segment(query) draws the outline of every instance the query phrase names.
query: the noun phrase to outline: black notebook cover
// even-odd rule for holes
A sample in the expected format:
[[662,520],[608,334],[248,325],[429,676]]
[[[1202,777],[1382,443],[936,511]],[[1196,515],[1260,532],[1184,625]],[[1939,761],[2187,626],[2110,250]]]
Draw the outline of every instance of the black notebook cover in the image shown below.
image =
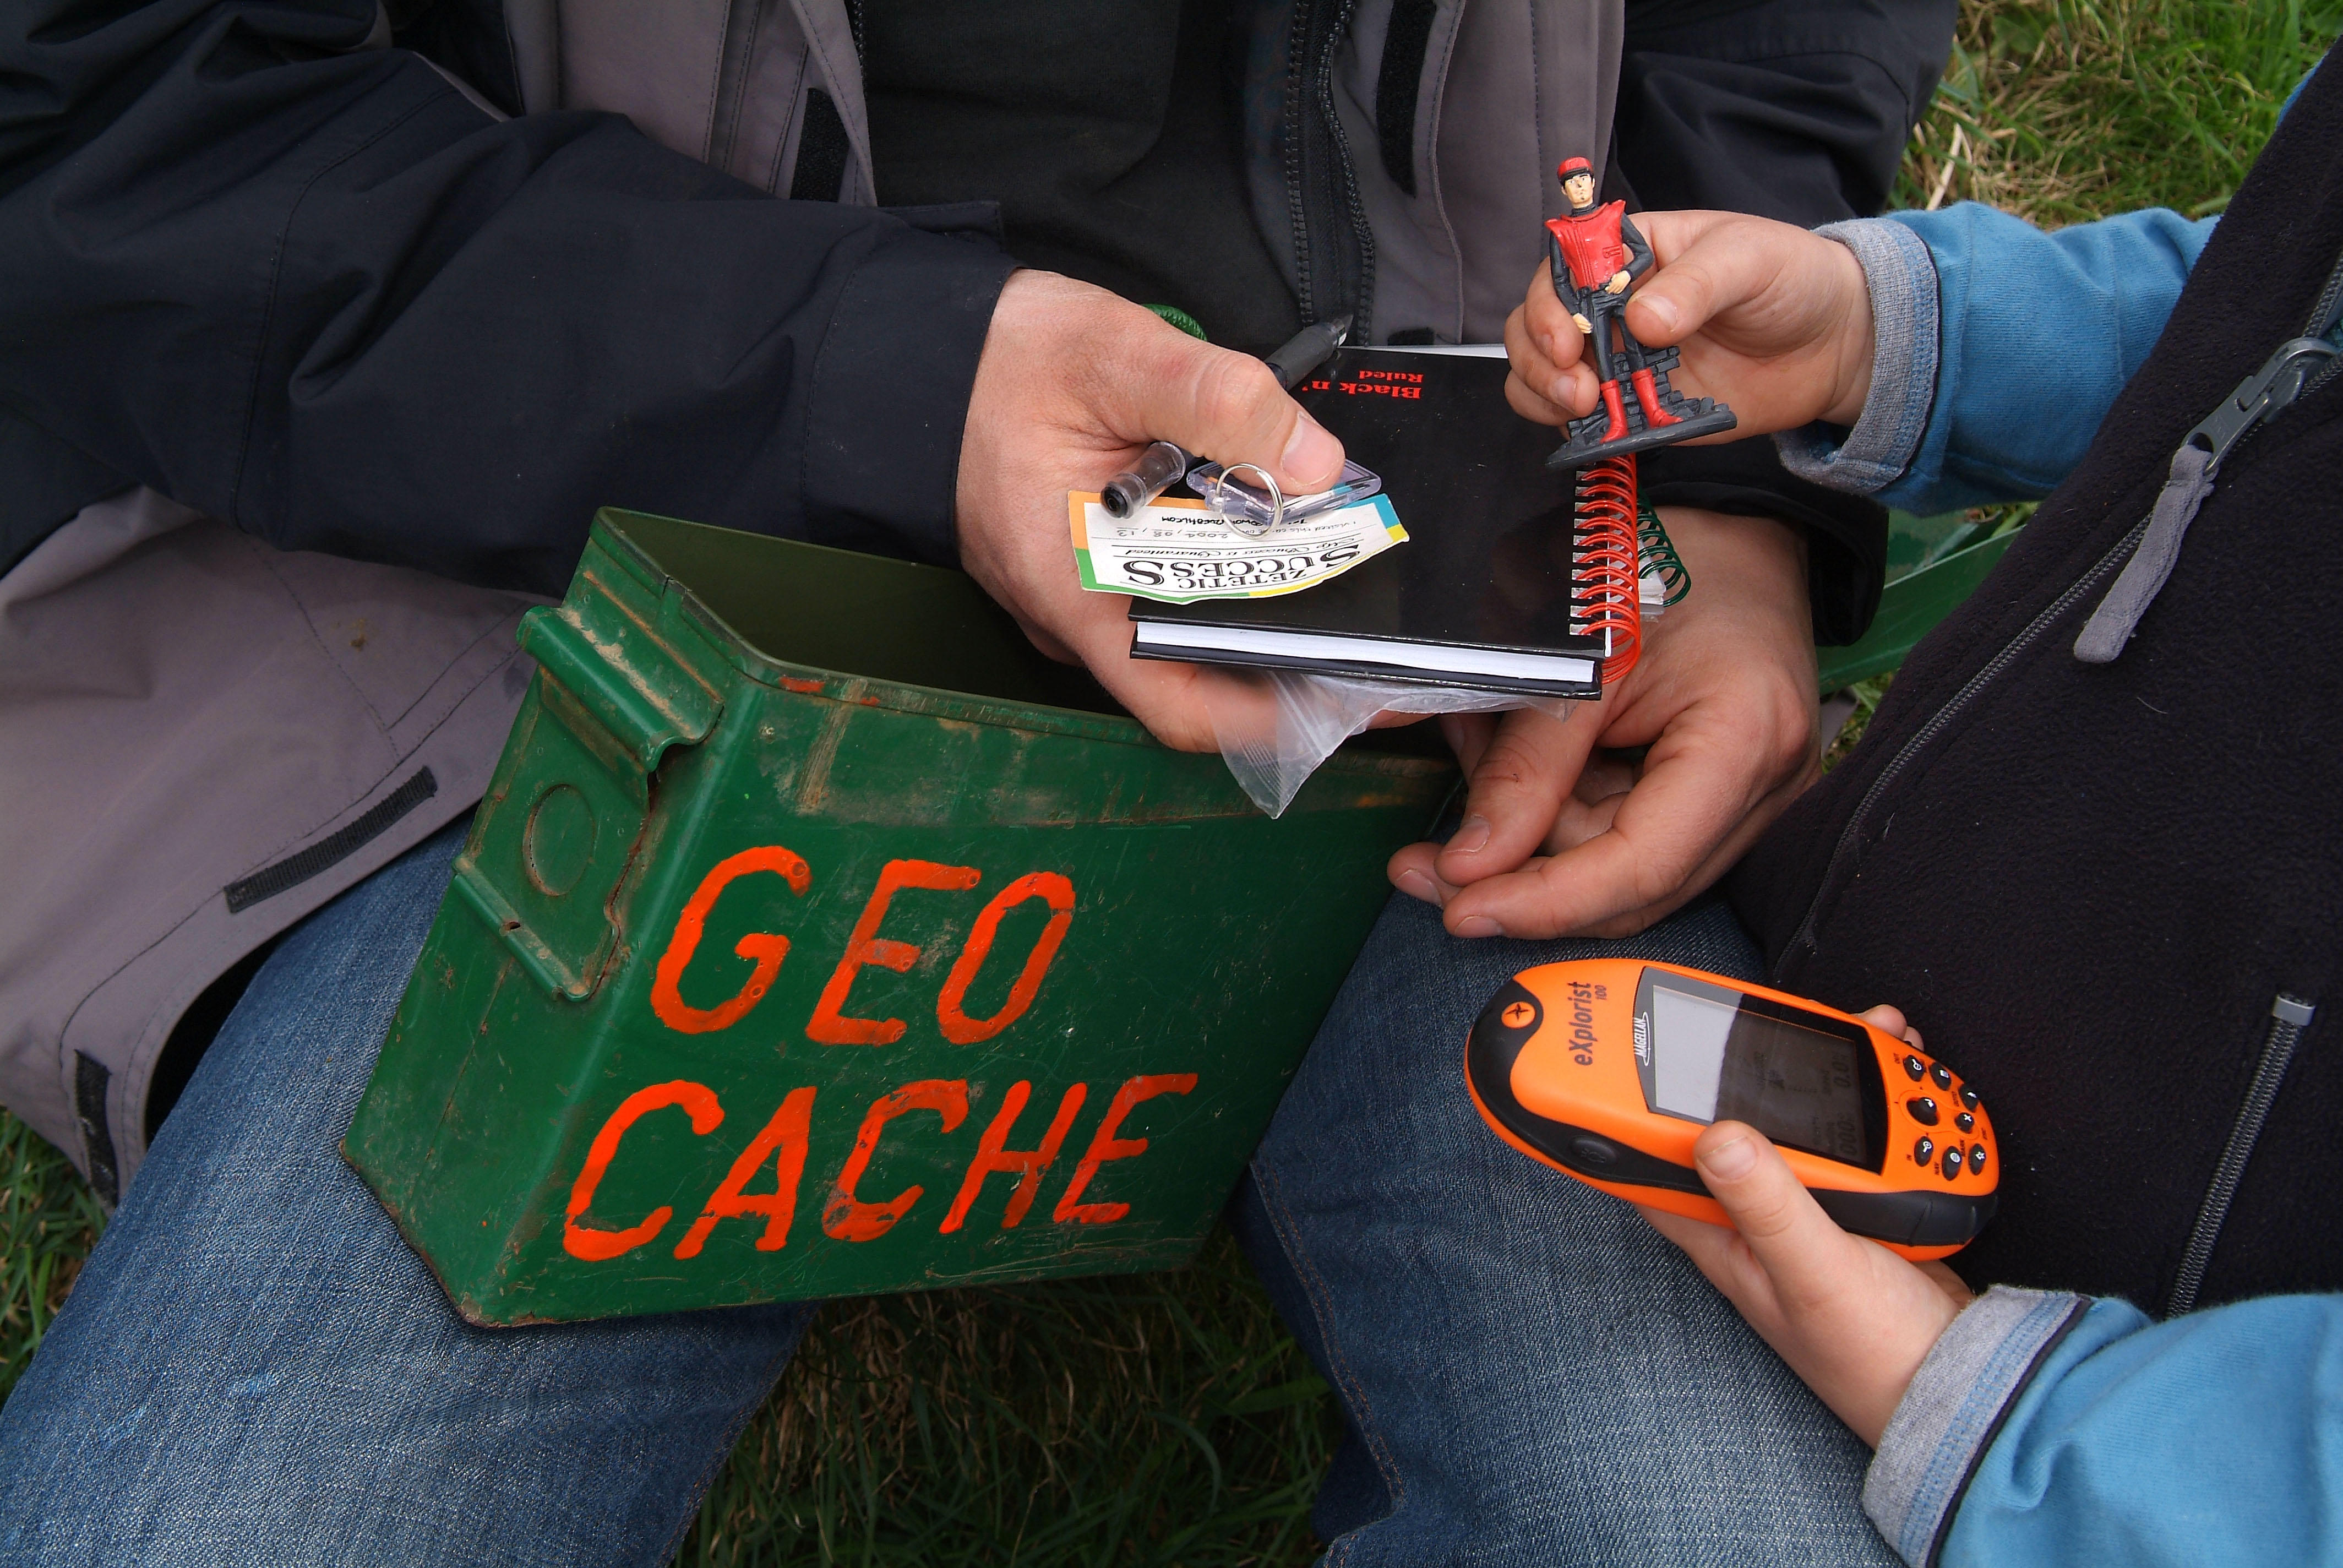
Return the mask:
[[[1134,598],[1130,618],[1171,628],[1250,628],[1422,645],[1423,668],[1333,656],[1287,658],[1199,649],[1134,649],[1135,656],[1185,658],[1571,696],[1597,696],[1604,639],[1574,633],[1571,585],[1574,475],[1548,472],[1544,461],[1555,434],[1514,414],[1504,399],[1505,358],[1396,349],[1346,348],[1293,391],[1298,401],[1342,441],[1348,457],[1377,473],[1409,540],[1311,589],[1272,597],[1172,604]],[[1441,663],[1443,648],[1507,654],[1567,654],[1597,663],[1586,680],[1527,678],[1458,671]]]

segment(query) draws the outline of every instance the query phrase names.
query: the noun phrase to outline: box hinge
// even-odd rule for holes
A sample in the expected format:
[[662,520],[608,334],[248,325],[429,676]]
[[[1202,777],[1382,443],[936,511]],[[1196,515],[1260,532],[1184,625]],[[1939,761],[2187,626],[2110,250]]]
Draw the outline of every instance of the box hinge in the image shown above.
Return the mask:
[[721,713],[722,704],[664,645],[629,620],[598,617],[591,626],[573,605],[532,609],[522,618],[518,637],[522,648],[622,746],[647,778],[670,745],[698,743],[709,734]]

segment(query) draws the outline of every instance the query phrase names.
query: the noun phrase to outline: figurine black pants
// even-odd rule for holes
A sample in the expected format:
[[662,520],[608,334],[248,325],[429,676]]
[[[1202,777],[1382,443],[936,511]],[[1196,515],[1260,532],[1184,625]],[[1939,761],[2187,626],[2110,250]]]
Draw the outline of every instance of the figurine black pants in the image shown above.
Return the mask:
[[[1647,359],[1643,347],[1625,327],[1624,314],[1629,295],[1596,290],[1582,297],[1582,311],[1593,326],[1590,337],[1599,380],[1605,383],[1620,380],[1644,367]],[[1614,322],[1617,326],[1617,346],[1613,343]]]

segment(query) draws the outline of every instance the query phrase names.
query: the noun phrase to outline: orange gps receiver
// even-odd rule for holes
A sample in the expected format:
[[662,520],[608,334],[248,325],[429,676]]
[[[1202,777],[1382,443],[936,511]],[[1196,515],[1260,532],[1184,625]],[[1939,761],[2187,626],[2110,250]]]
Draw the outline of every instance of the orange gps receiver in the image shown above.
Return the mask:
[[1942,1064],[1857,1019],[1782,993],[1674,965],[1627,959],[1555,963],[1523,970],[1496,992],[1472,1030],[1466,1047],[1467,1085],[1484,1120],[1514,1149],[1614,1196],[1716,1224],[1730,1223],[1693,1168],[1693,1147],[1702,1127],[1720,1119],[1744,1121],[1766,1134],[1833,1221],[1914,1261],[1945,1257],[1970,1242],[1995,1212],[1999,1152],[1979,1097]]

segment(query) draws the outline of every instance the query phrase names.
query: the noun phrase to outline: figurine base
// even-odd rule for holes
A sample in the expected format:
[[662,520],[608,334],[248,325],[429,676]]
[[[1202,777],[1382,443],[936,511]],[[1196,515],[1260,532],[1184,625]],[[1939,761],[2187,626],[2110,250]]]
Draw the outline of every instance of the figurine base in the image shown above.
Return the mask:
[[[1602,412],[1571,424],[1572,440],[1551,454],[1545,463],[1550,470],[1565,470],[1584,467],[1604,458],[1634,453],[1696,437],[1735,428],[1738,419],[1730,408],[1705,398],[1679,401],[1678,423],[1654,427],[1645,426],[1633,402],[1629,401],[1628,434],[1610,442],[1594,439],[1608,426],[1607,415]],[[1582,439],[1581,427],[1592,427]]]
[[1608,457],[1622,456],[1735,427],[1738,420],[1730,408],[1709,398],[1687,398],[1674,391],[1667,374],[1680,364],[1679,351],[1671,347],[1649,355],[1645,366],[1653,373],[1657,403],[1677,422],[1654,427],[1648,425],[1632,387],[1623,380],[1621,387],[1626,432],[1614,440],[1601,439],[1610,422],[1607,411],[1601,408],[1567,425],[1569,439],[1545,460],[1549,470],[1574,469]]

